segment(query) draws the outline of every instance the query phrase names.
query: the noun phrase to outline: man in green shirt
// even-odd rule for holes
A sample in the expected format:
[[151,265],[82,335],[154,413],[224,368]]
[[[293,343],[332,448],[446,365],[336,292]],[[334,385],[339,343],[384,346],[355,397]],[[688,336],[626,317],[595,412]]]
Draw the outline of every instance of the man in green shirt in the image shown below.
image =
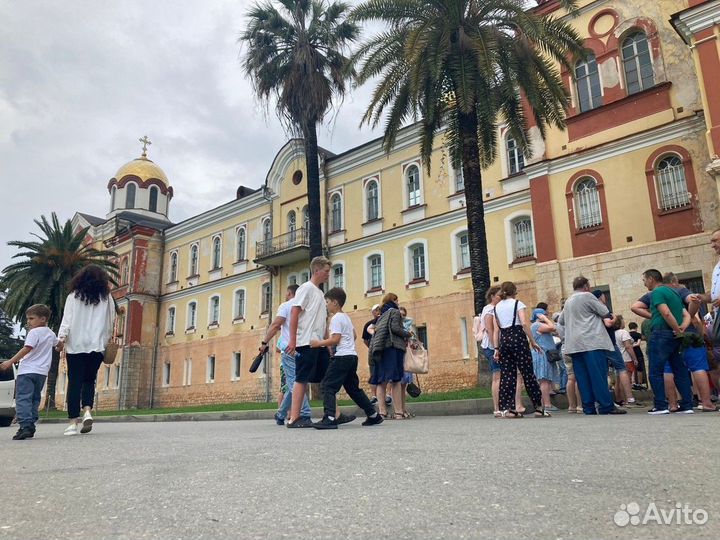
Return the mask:
[[654,407],[648,412],[651,416],[669,414],[668,405],[664,384],[664,366],[668,362],[672,369],[676,386],[682,397],[677,414],[692,414],[692,396],[689,372],[683,361],[678,336],[683,333],[690,323],[690,315],[684,308],[679,296],[674,290],[662,284],[662,274],[657,270],[651,269],[643,272],[643,283],[651,293],[651,333],[649,343],[649,378],[654,394]]

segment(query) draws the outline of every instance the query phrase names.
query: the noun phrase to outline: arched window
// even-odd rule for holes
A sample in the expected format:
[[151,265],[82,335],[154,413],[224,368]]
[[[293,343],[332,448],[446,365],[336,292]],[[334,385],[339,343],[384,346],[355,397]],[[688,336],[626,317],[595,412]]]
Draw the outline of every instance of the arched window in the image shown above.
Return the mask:
[[413,244],[409,249],[411,261],[411,272],[410,276],[412,281],[421,280],[425,279],[426,273],[425,262],[426,260],[424,244]]
[[220,296],[214,296],[210,298],[209,313],[209,325],[215,325],[219,323],[220,317]]
[[173,334],[175,329],[176,308],[171,306],[168,310],[167,323],[167,327],[166,332],[169,334]]
[[644,32],[635,32],[623,40],[622,47],[622,55],[625,78],[628,94],[636,93],[651,87],[655,85],[651,57],[647,37]]
[[595,54],[589,53],[586,59],[578,62],[575,67],[576,84],[578,99],[578,104],[580,112],[588,111],[602,105],[601,87],[598,69]]
[[129,281],[129,265],[128,260],[129,259],[125,258],[122,260],[121,267],[121,280],[120,285],[127,285]]
[[115,209],[115,205],[116,195],[117,190],[115,186],[113,186],[111,190],[111,200],[110,211],[112,211]]
[[197,303],[195,301],[188,303],[187,330],[196,328],[197,316]]
[[370,289],[382,289],[382,258],[380,254],[375,254],[368,258],[369,283]]
[[602,216],[599,193],[597,187],[597,181],[591,177],[585,177],[578,181],[574,190],[574,203],[576,218],[576,225],[579,230],[598,226],[602,224]]
[[663,210],[669,210],[684,207],[690,205],[690,194],[688,190],[685,174],[685,169],[680,157],[674,154],[663,157],[656,166],[656,174],[658,198],[659,207]]
[[170,255],[170,270],[169,283],[173,283],[177,281],[178,256],[177,252],[172,252]]
[[296,219],[296,215],[295,211],[290,211],[287,216],[288,230],[290,234],[290,242],[294,242],[296,237],[295,230],[296,232],[297,226]]
[[241,261],[246,260],[246,233],[244,227],[239,227],[236,232],[236,253],[237,261]]
[[128,183],[126,189],[126,209],[132,209],[135,207],[136,191],[136,185],[133,183]]
[[190,249],[190,269],[189,275],[192,276],[198,275],[199,271],[198,262],[198,248],[197,244],[193,244]]
[[157,212],[158,200],[158,195],[159,191],[156,186],[151,186],[149,193],[149,211],[153,212]]
[[519,149],[516,141],[512,136],[508,135],[506,139],[506,151],[508,167],[508,174],[511,175],[519,173],[524,167],[524,157],[522,153]]
[[534,257],[534,240],[531,220],[529,216],[522,216],[515,219],[511,223],[513,256],[513,260]]
[[270,218],[265,218],[262,223],[263,241],[266,242],[270,242],[272,239],[272,228]]
[[270,283],[263,283],[261,293],[262,294],[261,303],[261,314],[268,314],[271,308],[272,294]]
[[234,292],[234,320],[245,319],[245,289],[241,289]]
[[456,238],[456,242],[458,261],[457,260],[458,267],[458,271],[469,269],[471,265],[470,261],[469,238],[468,231],[464,231],[457,234]]
[[303,218],[303,226],[306,232],[305,233],[306,235],[309,234],[309,212],[308,207],[309,206],[305,205],[302,210]]
[[217,236],[213,238],[212,247],[212,270],[218,269],[221,267],[222,249],[221,237]]
[[342,264],[337,264],[332,267],[333,281],[333,287],[337,287],[344,288],[344,268]]
[[375,220],[379,218],[379,188],[376,180],[370,180],[366,186],[367,221]]
[[420,180],[420,173],[419,168],[415,165],[410,165],[406,171],[406,179],[408,202],[408,207],[419,205],[422,203]]
[[330,232],[336,232],[342,230],[342,201],[341,197],[339,193],[334,193],[331,198],[331,223]]

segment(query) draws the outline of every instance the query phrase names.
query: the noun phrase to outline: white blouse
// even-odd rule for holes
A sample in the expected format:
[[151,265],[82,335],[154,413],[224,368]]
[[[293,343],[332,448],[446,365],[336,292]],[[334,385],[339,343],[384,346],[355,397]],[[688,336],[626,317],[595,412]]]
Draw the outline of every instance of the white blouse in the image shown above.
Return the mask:
[[65,340],[65,351],[70,354],[97,352],[102,352],[112,335],[115,319],[115,308],[114,303],[109,296],[103,299],[96,305],[86,303],[77,298],[73,292],[67,297],[60,327],[58,337]]

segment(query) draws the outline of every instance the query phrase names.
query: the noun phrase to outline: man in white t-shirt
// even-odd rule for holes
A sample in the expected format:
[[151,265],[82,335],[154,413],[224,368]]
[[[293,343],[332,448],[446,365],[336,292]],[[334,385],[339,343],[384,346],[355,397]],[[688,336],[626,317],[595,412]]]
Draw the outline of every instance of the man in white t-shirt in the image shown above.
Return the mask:
[[291,428],[313,427],[311,421],[300,417],[301,404],[307,393],[308,384],[321,382],[327,369],[329,357],[325,349],[310,348],[311,340],[320,340],[325,338],[327,327],[327,311],[323,293],[319,286],[328,281],[331,269],[331,263],[326,257],[315,257],[311,262],[311,279],[299,287],[296,293],[290,313],[290,324],[288,342],[285,353],[296,358],[296,378],[293,390],[291,413],[286,427]]
[[41,395],[51,364],[53,347],[58,344],[58,339],[52,330],[46,326],[51,314],[50,310],[46,305],[36,304],[26,309],[26,319],[29,330],[26,336],[24,346],[11,359],[0,364],[0,369],[11,369],[12,365],[19,365],[15,388],[16,394],[16,412],[18,423],[20,427],[12,440],[22,440],[34,437],[36,429],[35,424],[38,420]]
[[[277,412],[274,416],[277,425],[283,425],[290,409],[296,369],[295,357],[288,355],[285,351],[289,340],[290,314],[296,292],[299,286],[291,283],[286,290],[285,302],[279,306],[275,318],[269,327],[259,349],[261,353],[266,350],[271,339],[280,331],[280,337],[275,347],[281,352],[281,364],[285,378],[285,383],[287,387]],[[311,416],[311,408],[306,395],[302,403],[301,416],[309,420]]]

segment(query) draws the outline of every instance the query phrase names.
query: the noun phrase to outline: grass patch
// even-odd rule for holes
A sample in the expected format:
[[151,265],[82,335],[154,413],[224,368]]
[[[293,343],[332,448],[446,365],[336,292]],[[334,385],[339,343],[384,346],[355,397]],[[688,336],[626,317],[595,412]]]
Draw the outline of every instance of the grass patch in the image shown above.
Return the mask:
[[[268,403],[262,402],[248,402],[243,403],[218,404],[170,408],[140,409],[119,411],[113,410],[99,410],[94,412],[94,416],[142,415],[161,414],[186,414],[210,412],[225,412],[251,410],[277,410],[277,402]],[[408,397],[408,403],[487,398],[492,396],[489,388],[470,388],[450,392],[423,394],[417,398]],[[64,411],[41,411],[41,418],[66,418],[68,414]],[[311,400],[311,407],[322,407],[322,400]],[[340,406],[353,405],[351,400],[339,400]]]

